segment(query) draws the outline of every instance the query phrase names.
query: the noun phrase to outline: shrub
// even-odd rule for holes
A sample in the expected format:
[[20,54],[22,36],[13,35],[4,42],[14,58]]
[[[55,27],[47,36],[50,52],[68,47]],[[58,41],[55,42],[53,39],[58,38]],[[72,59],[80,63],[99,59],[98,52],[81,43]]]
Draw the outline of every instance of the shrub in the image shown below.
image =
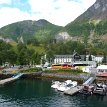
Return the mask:
[[83,71],[78,69],[59,69],[55,70],[46,70],[43,72],[61,72],[74,73],[83,73]]
[[23,70],[20,72],[38,72],[43,70],[40,68],[31,68],[29,69]]

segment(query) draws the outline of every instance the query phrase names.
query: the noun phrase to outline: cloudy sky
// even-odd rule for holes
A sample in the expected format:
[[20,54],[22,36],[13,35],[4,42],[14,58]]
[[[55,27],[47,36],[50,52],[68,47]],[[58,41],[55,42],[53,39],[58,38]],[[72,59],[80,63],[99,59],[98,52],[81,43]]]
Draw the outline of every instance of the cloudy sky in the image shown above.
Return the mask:
[[57,25],[64,26],[72,21],[81,14],[89,8],[96,0],[0,0],[0,28],[8,24],[10,24],[18,21],[27,20],[34,20],[45,19],[52,23]]

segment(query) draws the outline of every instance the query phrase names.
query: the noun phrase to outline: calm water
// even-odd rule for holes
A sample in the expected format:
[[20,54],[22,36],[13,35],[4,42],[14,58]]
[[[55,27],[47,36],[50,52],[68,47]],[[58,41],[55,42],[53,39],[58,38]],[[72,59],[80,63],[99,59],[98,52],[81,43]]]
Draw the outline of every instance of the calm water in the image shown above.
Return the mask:
[[43,80],[17,80],[19,81],[3,86],[0,87],[0,107],[107,107],[107,95],[106,97],[96,96],[86,96],[80,95],[72,96],[62,95],[64,94],[55,90],[50,87],[51,85],[51,81]]

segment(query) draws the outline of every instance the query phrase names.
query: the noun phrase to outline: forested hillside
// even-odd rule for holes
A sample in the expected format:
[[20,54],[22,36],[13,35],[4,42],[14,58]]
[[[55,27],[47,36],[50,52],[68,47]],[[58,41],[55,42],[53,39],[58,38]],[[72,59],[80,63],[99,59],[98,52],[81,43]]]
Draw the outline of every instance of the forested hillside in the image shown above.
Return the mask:
[[[15,23],[6,26],[0,29],[0,37],[7,38],[9,38],[15,41],[15,46],[12,42],[8,43],[7,43],[1,40],[0,43],[0,63],[1,65],[6,62],[10,62],[12,64],[19,64],[24,65],[33,63],[36,64],[40,64],[41,62],[41,58],[45,55],[47,55],[47,60],[49,61],[54,59],[54,55],[59,54],[73,54],[74,49],[75,50],[80,54],[85,54],[102,55],[106,56],[107,54],[107,11],[107,0],[96,0],[95,4],[94,4],[85,12],[72,22],[66,25],[65,27],[57,26],[43,19],[42,20],[34,21],[28,20]],[[61,39],[60,41],[56,41],[56,40],[55,36],[59,34],[64,38],[66,38],[67,37],[69,38],[67,39],[69,40]],[[68,33],[71,37],[70,37],[66,34]],[[22,39],[24,40],[19,40]],[[43,60],[44,63],[44,58]]]
[[55,25],[48,22],[48,21],[41,19],[43,20],[34,21],[28,20],[15,23],[8,25],[0,29],[0,36],[7,38],[12,38],[13,40],[17,41],[21,38],[19,37],[23,37],[23,39],[26,43],[27,40],[36,38],[37,40],[41,42],[42,41],[49,41],[49,40],[54,38],[54,37],[62,28],[63,27],[57,26]]

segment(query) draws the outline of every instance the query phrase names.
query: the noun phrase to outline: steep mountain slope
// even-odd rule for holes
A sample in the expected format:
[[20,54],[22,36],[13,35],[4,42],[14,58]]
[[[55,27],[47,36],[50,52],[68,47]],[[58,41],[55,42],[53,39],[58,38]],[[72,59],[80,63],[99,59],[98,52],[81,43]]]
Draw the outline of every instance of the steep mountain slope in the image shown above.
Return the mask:
[[78,38],[78,36],[82,38],[89,39],[97,38],[101,40],[103,38],[100,38],[104,36],[102,35],[106,35],[107,31],[107,0],[96,0],[96,2],[85,12],[77,18],[72,22],[65,26],[66,29],[68,33],[72,36],[77,36]]
[[86,19],[91,20],[102,20],[107,19],[107,0],[96,0],[96,1],[88,10],[78,17],[75,21],[86,20]]
[[15,23],[8,25],[0,29],[0,36],[1,36],[5,38],[5,37],[7,38],[11,38],[16,41],[20,38],[23,37],[24,41],[26,41],[35,37],[36,38],[40,40],[42,39],[43,40],[51,38],[55,38],[54,37],[62,28],[61,26],[57,26],[53,24],[52,24],[49,22],[43,19],[36,21],[28,20]]
[[72,22],[65,26],[64,30],[63,27],[54,25],[47,21],[43,19],[36,21],[28,20],[15,23],[11,24],[0,29],[0,36],[3,37],[11,38],[16,41],[20,40],[19,39],[19,38],[24,39],[25,42],[30,39],[35,38],[39,41],[42,42],[47,41],[51,41],[49,40],[55,39],[55,36],[62,31],[66,32],[67,31],[70,36],[79,38],[80,39],[84,42],[85,41],[89,42],[96,41],[96,39],[101,40],[107,40],[105,38],[107,34],[107,0],[96,0],[96,1],[89,9],[77,18]]

